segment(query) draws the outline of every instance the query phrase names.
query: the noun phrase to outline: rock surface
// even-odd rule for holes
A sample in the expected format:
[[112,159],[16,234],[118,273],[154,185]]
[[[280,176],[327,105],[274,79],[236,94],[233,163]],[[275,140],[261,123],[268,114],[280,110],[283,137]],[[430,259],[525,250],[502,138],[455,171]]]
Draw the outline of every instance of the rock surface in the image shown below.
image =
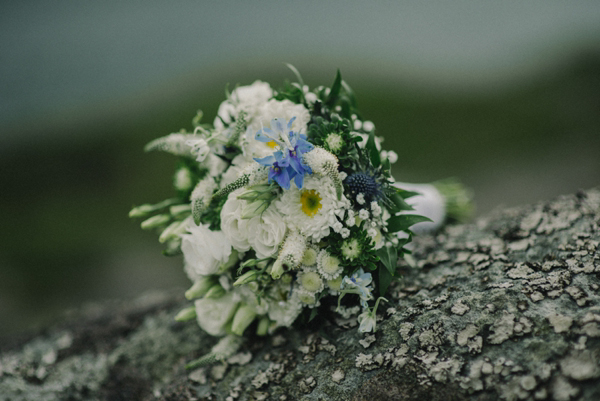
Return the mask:
[[4,345],[0,357],[0,400],[380,400],[600,400],[600,190],[591,190],[536,205],[499,211],[469,225],[451,226],[434,236],[415,239],[416,268],[403,267],[404,280],[391,289],[390,303],[380,308],[377,333],[365,335],[357,333],[356,317],[331,319],[315,327],[280,332],[270,338],[251,338],[229,361],[187,372],[184,364],[208,351],[216,340],[202,333],[195,324],[174,322],[173,317],[187,303],[176,295],[162,294],[146,297],[126,306],[111,304],[83,312],[77,322],[61,324],[33,338],[10,346]]

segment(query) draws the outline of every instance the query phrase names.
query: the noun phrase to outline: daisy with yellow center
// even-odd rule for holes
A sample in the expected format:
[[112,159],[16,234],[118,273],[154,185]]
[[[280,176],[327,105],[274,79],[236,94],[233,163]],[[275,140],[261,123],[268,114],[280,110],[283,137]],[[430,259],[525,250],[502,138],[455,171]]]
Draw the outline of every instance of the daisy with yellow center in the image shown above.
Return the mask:
[[314,190],[301,190],[301,198],[302,210],[307,216],[312,217],[322,208],[321,199],[319,193]]
[[274,201],[275,206],[284,218],[288,228],[298,230],[310,243],[317,243],[323,238],[342,226],[337,224],[351,206],[349,201],[344,196],[338,201],[335,186],[330,178],[313,174],[305,176],[303,186],[300,190],[292,183],[290,190],[284,190],[279,199]]

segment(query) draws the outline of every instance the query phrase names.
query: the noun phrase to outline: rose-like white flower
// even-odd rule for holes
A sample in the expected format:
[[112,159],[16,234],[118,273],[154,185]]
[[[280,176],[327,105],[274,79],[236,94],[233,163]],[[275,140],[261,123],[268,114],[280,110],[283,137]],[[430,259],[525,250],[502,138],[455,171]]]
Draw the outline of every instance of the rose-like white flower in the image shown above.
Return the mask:
[[206,332],[214,336],[222,336],[226,334],[225,327],[236,311],[238,303],[234,298],[234,292],[230,292],[219,298],[215,299],[204,298],[195,301],[195,306],[198,324]]
[[266,210],[259,215],[248,219],[242,219],[242,211],[247,202],[236,197],[244,190],[240,189],[230,193],[221,211],[221,229],[236,250],[243,252],[247,251],[251,248],[256,251],[257,257],[262,258],[272,256],[278,251],[279,247],[285,236],[287,228],[283,217],[273,205],[269,206]]
[[282,216],[274,206],[270,206],[261,215],[256,216],[249,220],[248,226],[248,241],[257,254],[257,257],[262,258],[273,256],[278,251],[279,247],[285,236],[287,227]]
[[273,95],[273,91],[268,83],[257,80],[253,84],[246,86],[241,86],[233,90],[229,99],[220,104],[217,114],[213,124],[215,128],[220,130],[224,128],[223,122],[230,124],[233,120],[241,111],[245,111],[248,115],[247,119],[252,119],[257,112],[258,108],[269,100]]
[[245,189],[239,189],[229,194],[227,200],[223,206],[221,212],[221,229],[222,231],[231,243],[234,249],[241,252],[247,252],[250,248],[250,244],[248,241],[248,224],[249,220],[241,219],[242,211],[245,201],[237,199],[237,196]]
[[196,226],[192,223],[188,228],[189,233],[181,235],[182,241],[181,247],[185,261],[185,268],[186,272],[192,281],[196,281],[199,277],[217,273],[220,266],[228,261],[231,251],[231,244],[222,231],[211,231],[207,225],[202,225]]

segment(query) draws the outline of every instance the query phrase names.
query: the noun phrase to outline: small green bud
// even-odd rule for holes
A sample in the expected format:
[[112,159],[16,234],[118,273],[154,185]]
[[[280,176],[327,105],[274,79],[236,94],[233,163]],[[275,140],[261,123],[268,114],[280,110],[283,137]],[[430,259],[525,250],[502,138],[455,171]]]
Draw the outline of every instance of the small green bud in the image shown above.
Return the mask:
[[241,215],[242,219],[250,219],[254,217],[262,214],[269,206],[270,202],[265,201],[261,200],[259,200],[246,204],[242,209],[242,213]]
[[191,320],[196,318],[196,311],[195,307],[190,307],[183,309],[175,316],[175,320],[180,322],[187,321]]
[[323,284],[320,275],[316,272],[312,271],[308,271],[301,274],[300,280],[302,287],[306,290],[310,292],[315,292],[321,289]]
[[168,226],[161,234],[159,237],[159,243],[163,243],[171,239],[177,238],[185,229],[185,224],[181,221],[175,221]]
[[337,278],[332,280],[328,280],[327,283],[328,287],[332,290],[334,291],[338,291],[340,290],[343,278],[340,276]]
[[311,247],[307,247],[303,255],[303,258],[301,263],[307,266],[311,266],[315,265],[317,261],[317,257],[318,253],[317,253],[316,249],[315,249]]
[[209,289],[205,295],[205,298],[212,299],[217,299],[223,296],[226,292],[221,285],[217,284],[215,284]]
[[282,275],[280,279],[285,284],[290,284],[292,282],[293,278],[290,274],[286,273]]
[[253,267],[257,265],[259,261],[259,259],[251,259],[247,260],[241,264],[241,267]]
[[185,297],[190,300],[203,297],[217,282],[215,276],[202,276],[199,280],[195,282],[193,286],[185,292]]
[[252,270],[245,273],[239,277],[237,279],[232,285],[237,286],[249,283],[255,281],[260,272],[256,270]]
[[169,210],[171,215],[175,217],[183,214],[190,213],[191,213],[191,205],[189,204],[180,204],[182,205],[177,205],[171,206]]
[[264,336],[268,334],[268,330],[270,325],[270,321],[268,317],[265,316],[260,319],[257,327],[256,334],[259,336]]
[[151,229],[162,226],[170,221],[170,216],[165,214],[161,214],[163,215],[159,215],[153,216],[146,220],[141,223],[141,228],[144,229]]
[[144,217],[148,215],[150,213],[154,211],[154,209],[152,205],[148,204],[145,204],[134,208],[129,212],[129,216],[130,218],[139,217]]
[[275,261],[275,262],[271,269],[271,277],[276,280],[280,278],[284,273],[284,269],[283,264],[279,259]]
[[252,323],[256,316],[256,312],[254,308],[247,305],[242,305],[236,312],[234,316],[231,329],[232,333],[237,335],[242,336],[246,328]]
[[227,261],[219,267],[218,272],[220,274],[222,274],[226,272],[230,269],[235,265],[237,264],[239,258],[239,254],[237,250],[233,249]]

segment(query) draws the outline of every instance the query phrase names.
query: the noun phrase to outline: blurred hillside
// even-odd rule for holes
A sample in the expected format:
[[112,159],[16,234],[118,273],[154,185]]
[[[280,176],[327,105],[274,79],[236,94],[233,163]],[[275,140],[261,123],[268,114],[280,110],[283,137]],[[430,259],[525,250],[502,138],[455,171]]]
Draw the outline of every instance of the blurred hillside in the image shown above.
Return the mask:
[[[86,6],[65,1],[35,9],[32,2],[0,6],[0,102],[0,272],[0,337],[51,321],[58,311],[90,301],[108,298],[130,298],[150,289],[188,285],[179,258],[165,258],[154,234],[143,231],[126,216],[132,205],[162,200],[170,195],[174,160],[167,154],[143,154],[143,146],[152,139],[191,126],[191,119],[200,108],[210,122],[224,96],[225,85],[248,84],[257,78],[278,86],[291,75],[282,62],[294,63],[310,86],[332,83],[336,67],[356,92],[363,117],[374,122],[386,148],[399,153],[393,174],[401,181],[424,182],[455,176],[475,191],[478,215],[497,207],[527,203],[597,185],[600,181],[600,39],[600,8],[592,2],[562,7],[558,2],[534,3],[512,8],[500,5],[461,7],[374,3],[371,9],[347,10],[334,1],[317,14],[297,5],[287,5],[269,17],[242,4],[233,13],[228,4],[169,8],[153,0],[142,7],[110,2]],[[301,33],[286,29],[290,16],[306,23]],[[366,27],[360,34],[351,28],[356,24]]]

